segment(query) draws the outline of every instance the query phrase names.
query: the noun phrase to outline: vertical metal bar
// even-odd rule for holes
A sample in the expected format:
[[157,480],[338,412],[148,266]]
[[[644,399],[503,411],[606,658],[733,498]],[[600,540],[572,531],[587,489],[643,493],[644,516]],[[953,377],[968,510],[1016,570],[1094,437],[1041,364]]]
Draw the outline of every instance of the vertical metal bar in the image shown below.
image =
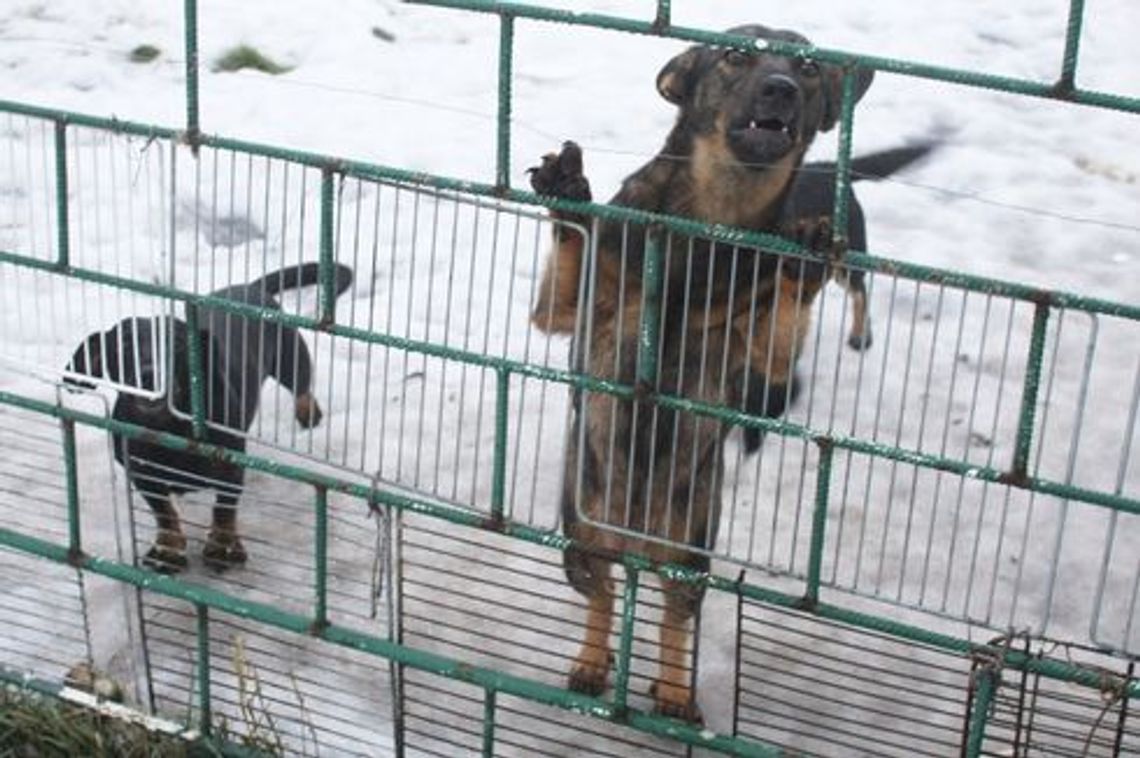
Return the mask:
[[210,657],[209,636],[208,605],[196,604],[197,620],[197,668],[199,699],[199,729],[203,735],[209,736],[211,727]]
[[[1015,719],[1013,746],[1013,755],[1022,755],[1023,712],[1025,711],[1029,672],[1023,668],[1019,676],[1018,701]],[[1025,638],[1023,650],[1027,660],[1030,656],[1030,641]]]
[[334,175],[331,168],[325,166],[322,171],[319,241],[319,306],[320,320],[323,325],[331,325],[335,319],[335,301],[336,295],[333,259],[334,255]]
[[[1126,725],[1128,722],[1128,708],[1130,700],[1128,696],[1129,689],[1125,688],[1123,690],[1124,694],[1121,699],[1117,723],[1114,736],[1112,755],[1115,756],[1121,755],[1122,745],[1123,739],[1126,733]],[[1135,661],[1130,661],[1125,676],[1127,681],[1131,681],[1135,673]]]
[[1079,54],[1079,46],[1083,20],[1084,0],[1072,0],[1066,27],[1066,40],[1063,55],[1061,76],[1056,89],[1061,93],[1069,93],[1075,89],[1075,77]]
[[200,134],[199,113],[197,17],[197,0],[184,0],[184,4],[186,92],[186,126],[190,144],[196,148],[198,138]]
[[656,16],[653,24],[655,31],[660,33],[665,31],[671,25],[671,0],[657,0]]
[[855,77],[856,67],[852,65],[845,68],[842,80],[842,93],[839,126],[838,149],[836,163],[836,176],[833,218],[832,238],[835,245],[846,248],[847,242],[848,196],[850,189],[850,163],[853,127],[853,115],[855,100]]
[[1015,477],[1020,478],[1027,476],[1027,468],[1034,431],[1034,420],[1040,383],[1049,307],[1046,303],[1036,303],[1024,383],[1012,472]]
[[68,208],[68,182],[66,152],[66,120],[60,119],[55,121],[55,160],[56,182],[57,238],[57,265],[61,268],[69,267],[69,242],[70,234]]
[[738,576],[737,583],[737,594],[734,657],[734,673],[732,735],[739,735],[741,695],[742,661],[743,646],[742,641],[744,613],[744,598],[743,593],[739,591],[745,579],[745,572],[742,568]]
[[[186,306],[186,315],[189,365],[190,373],[190,399],[192,422],[192,432],[195,439],[202,439],[205,435],[205,377],[200,326],[196,304],[188,302]],[[170,334],[170,349],[174,351],[173,334]],[[168,381],[172,381],[173,377],[168,377]]]
[[327,587],[328,503],[327,488],[317,486],[315,502],[315,541],[314,556],[315,592],[314,631],[319,631],[328,625],[327,612]]
[[620,712],[627,708],[629,682],[631,667],[631,656],[639,575],[637,568],[626,563],[626,580],[623,596],[622,621],[619,642],[619,648],[615,667],[614,706]]
[[978,669],[975,673],[976,690],[974,696],[965,754],[966,758],[976,758],[981,755],[985,732],[985,728],[994,694],[994,672],[987,667]]
[[500,18],[499,77],[498,121],[497,129],[496,188],[500,190],[510,189],[510,128],[512,84],[514,16],[504,13]]
[[494,736],[496,701],[496,692],[492,689],[485,690],[484,703],[483,730],[482,753],[486,758],[493,758],[494,752]]
[[63,419],[61,423],[62,431],[67,497],[68,526],[69,538],[69,553],[72,560],[77,562],[81,554],[81,537],[79,503],[78,478],[75,433],[75,422],[70,419]]
[[661,302],[662,276],[662,250],[660,229],[651,226],[646,232],[644,254],[642,265],[642,298],[641,319],[639,331],[639,351],[637,359],[637,383],[642,388],[653,388],[656,384]]
[[818,602],[825,529],[828,504],[832,462],[834,448],[829,440],[822,440],[818,443],[820,452],[816,486],[816,499],[813,516],[805,600],[808,607],[813,606]]
[[507,450],[510,370],[500,369],[497,373],[497,386],[495,410],[495,433],[493,459],[491,503],[492,518],[498,523],[502,521],[504,516],[505,489]]

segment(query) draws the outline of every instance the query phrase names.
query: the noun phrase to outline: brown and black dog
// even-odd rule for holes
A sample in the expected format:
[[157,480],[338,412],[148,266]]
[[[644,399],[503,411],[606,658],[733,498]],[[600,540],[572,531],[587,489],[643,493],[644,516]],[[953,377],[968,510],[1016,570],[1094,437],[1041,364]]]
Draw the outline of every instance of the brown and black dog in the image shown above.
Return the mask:
[[[611,662],[610,640],[614,602],[611,562],[624,552],[638,553],[656,561],[707,570],[719,520],[724,440],[732,427],[709,418],[657,406],[652,395],[672,395],[777,417],[795,395],[794,366],[806,338],[813,299],[834,270],[824,264],[672,233],[663,240],[663,278],[655,381],[633,401],[579,390],[573,396],[574,415],[564,459],[563,529],[575,542],[563,557],[569,582],[589,600],[585,636],[569,677],[570,688],[598,695],[605,689]],[[675,57],[659,73],[656,86],[663,97],[680,108],[678,118],[660,153],[625,180],[611,204],[787,236],[815,250],[830,250],[833,190],[803,174],[803,158],[817,132],[830,130],[840,117],[842,70],[809,60],[696,46]],[[571,361],[577,370],[629,385],[637,378],[639,330],[644,296],[641,271],[648,230],[643,225],[601,220],[594,228],[597,255],[587,256],[587,217],[556,211],[555,245],[540,283],[531,321],[543,331],[575,335]],[[701,718],[687,675],[688,624],[702,598],[702,588],[665,579],[665,604],[660,636],[660,669],[653,690],[658,712],[695,721]],[[591,200],[578,146],[568,142],[559,154],[546,155],[530,179],[537,193],[577,200]],[[731,29],[731,33],[807,44],[800,34],[752,25]],[[858,310],[866,314],[860,277],[846,277]],[[914,154],[875,164],[901,167],[929,149],[917,147]],[[871,72],[857,72],[855,95],[861,97],[871,82]],[[861,317],[849,341],[855,347],[867,346]],[[758,432],[745,437],[750,449],[760,444]]]
[[[198,333],[193,336],[186,321],[168,316],[126,318],[107,331],[91,333],[78,347],[66,368],[65,383],[91,389],[94,385],[84,377],[109,380],[125,387],[154,392],[160,389],[160,376],[166,376],[165,394],[154,399],[120,390],[111,413],[114,419],[188,438],[192,436],[189,351],[191,338],[199,342],[205,374],[205,443],[243,453],[247,445],[243,433],[249,429],[257,412],[263,382],[271,376],[294,394],[294,417],[303,428],[316,427],[323,415],[312,393],[312,355],[298,330],[288,325],[230,315],[214,309],[201,309]],[[245,563],[248,556],[238,534],[236,508],[245,476],[242,466],[194,451],[172,449],[144,439],[113,434],[114,455],[154,514],[157,530],[155,542],[142,560],[146,566],[162,573],[176,573],[187,567],[186,540],[172,496],[210,488],[217,493],[211,527],[202,555],[207,565],[219,570]],[[272,272],[252,282],[220,289],[211,296],[279,310],[278,295],[283,291],[317,284],[319,269],[317,263],[304,263]],[[334,287],[338,296],[348,289],[354,277],[350,268],[336,263]]]

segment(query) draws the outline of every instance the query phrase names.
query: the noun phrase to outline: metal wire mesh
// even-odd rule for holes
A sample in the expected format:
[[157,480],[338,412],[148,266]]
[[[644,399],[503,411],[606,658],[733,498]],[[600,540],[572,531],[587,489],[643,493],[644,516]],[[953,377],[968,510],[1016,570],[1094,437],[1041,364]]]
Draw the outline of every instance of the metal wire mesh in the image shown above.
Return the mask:
[[[85,583],[75,570],[65,565],[48,566],[26,555],[5,548],[0,554],[0,614],[5,620],[6,630],[0,638],[0,666],[7,679],[29,676],[61,681],[73,666],[91,663],[92,654]],[[62,430],[47,419],[6,407],[0,410],[0,449],[4,449],[7,462],[0,472],[0,526],[66,542],[69,536],[65,471],[58,453]]]
[[[364,653],[339,648],[317,638],[300,637],[253,621],[220,619],[210,624],[210,681],[213,712],[229,733],[287,754],[308,755],[333,754],[375,755],[392,752],[391,689],[388,663]],[[247,568],[221,574],[196,571],[198,582],[302,614],[312,607],[318,583],[313,557],[314,512],[312,494],[271,478],[251,477],[239,506],[242,537],[251,558]],[[328,527],[327,616],[331,623],[388,636],[390,620],[386,581],[390,575],[382,526],[358,501],[330,497]],[[197,719],[197,620],[194,607],[160,596],[143,595],[141,606],[141,633],[145,636],[152,706],[157,712],[193,721]],[[193,561],[210,520],[201,496],[183,500],[184,526],[190,536],[189,554]],[[151,544],[150,509],[135,500],[135,549],[140,555]]]
[[[401,520],[396,550],[399,556],[398,598],[400,639],[405,643],[561,686],[577,650],[585,602],[567,587],[558,553],[544,548],[527,548],[510,539],[480,532],[447,530],[430,520],[412,517]],[[679,755],[685,751],[665,740],[649,740],[633,731],[601,727],[584,716],[573,716],[512,697],[495,699],[494,755]],[[412,752],[442,750],[444,754],[479,753],[483,744],[484,696],[480,690],[442,681],[419,672],[405,671],[400,686],[405,744]],[[637,606],[631,676],[631,706],[651,707],[647,694],[656,673],[659,641],[656,631],[661,622],[661,592],[647,587]],[[616,649],[616,632],[610,636]],[[622,593],[620,581],[614,591]]]
[[[843,266],[864,272],[876,338],[870,352],[844,348],[852,296],[829,287],[776,350],[777,305],[765,287],[804,262],[788,245],[682,219],[647,218],[629,209],[556,202],[509,190],[511,48],[516,18],[545,19],[740,47],[740,39],[670,26],[668,2],[658,2],[656,25],[479,0],[429,0],[501,14],[498,186],[491,187],[202,136],[197,118],[196,4],[187,1],[187,133],[0,102],[0,400],[1,561],[4,669],[58,678],[65,663],[100,659],[103,644],[120,651],[113,664],[151,711],[239,735],[251,744],[286,753],[679,754],[687,743],[762,754],[782,747],[809,754],[1119,755],[1139,750],[1129,706],[1140,643],[1136,557],[1140,387],[1135,308],[852,253]],[[642,554],[689,561],[688,572],[627,555],[603,644],[618,652],[612,694],[593,697],[564,691],[585,608],[562,578],[560,524],[575,516]],[[737,624],[680,647],[684,679],[700,682],[712,730],[649,715],[664,635],[668,601],[651,577],[711,589],[706,615],[737,599]],[[1073,2],[1061,81],[1054,86],[814,48],[819,60],[1136,112],[1140,102],[1073,86],[1082,4]],[[585,299],[572,341],[540,335],[529,319],[547,249],[578,233],[588,253],[577,290]],[[731,281],[725,313],[748,316],[743,379],[800,373],[802,392],[786,413],[766,412],[769,397],[793,394],[788,382],[760,386],[765,411],[732,400],[741,353],[712,317],[717,277]],[[665,287],[619,315],[613,346],[591,299],[602,289],[600,254],[620,258],[622,275],[660,264]],[[95,394],[62,392],[57,381],[86,338],[126,319],[141,319],[119,347],[117,378],[104,371]],[[140,498],[190,489],[178,502],[189,584],[139,570],[171,530]],[[128,460],[121,478],[106,432],[238,466],[238,478]],[[161,402],[182,423],[172,438],[112,416],[110,391]],[[591,413],[611,434],[593,448],[606,472],[601,508],[591,505],[579,460]],[[236,517],[249,560],[211,574],[212,533]],[[327,415],[319,427],[296,406],[301,362]],[[756,456],[746,456],[736,426],[758,431],[757,415],[777,416]],[[372,516],[404,509],[393,552]],[[632,408],[632,429],[669,429],[650,446],[612,419]],[[718,438],[709,469],[689,457],[701,435]],[[557,223],[531,205],[537,200],[588,220]],[[849,160],[851,95],[846,99],[840,167]],[[273,345],[268,365],[226,362]],[[687,520],[655,512],[654,486]],[[812,298],[801,283],[782,307],[805,308]],[[289,379],[261,396],[263,374]],[[237,433],[213,446],[202,428]],[[317,275],[285,286],[283,269]],[[764,581],[725,580],[742,566]],[[278,282],[280,302],[254,301]],[[730,711],[736,740],[718,733]],[[804,53],[774,40],[774,54]],[[54,559],[47,572],[28,552]]]

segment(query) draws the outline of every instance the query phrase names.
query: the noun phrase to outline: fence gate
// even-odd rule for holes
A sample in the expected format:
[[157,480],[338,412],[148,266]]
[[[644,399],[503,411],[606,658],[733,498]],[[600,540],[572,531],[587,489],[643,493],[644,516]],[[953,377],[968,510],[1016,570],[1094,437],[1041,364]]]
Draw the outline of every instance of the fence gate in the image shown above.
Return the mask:
[[[686,324],[673,344],[677,318],[710,319],[712,294],[693,285],[694,249],[725,251],[707,262],[731,277],[754,324],[776,324],[764,282],[816,255],[779,237],[610,205],[552,199],[510,186],[514,35],[548,22],[756,52],[755,38],[675,26],[666,0],[647,21],[486,0],[414,0],[420,4],[495,15],[501,27],[495,180],[490,183],[419,173],[205,134],[199,121],[196,2],[185,0],[187,122],[175,128],[0,100],[0,604],[0,680],[70,698],[92,668],[121,684],[126,706],[220,749],[295,755],[679,755],[1140,755],[1135,659],[1140,652],[1139,360],[1140,307],[847,251],[838,267],[862,273],[877,321],[874,347],[856,354],[845,347],[851,296],[827,287],[798,346],[811,377],[784,413],[769,417],[728,402],[733,338]],[[837,187],[849,184],[855,79],[860,69],[1064,102],[1070,108],[1140,113],[1140,99],[1075,86],[1083,3],[1072,2],[1057,82],[1038,82],[771,40],[766,52],[843,67]],[[580,240],[585,263],[573,288],[586,298],[572,340],[538,331],[529,320],[551,241]],[[617,341],[614,367],[589,365],[610,326],[586,302],[599,290],[600,246],[642,287],[628,342]],[[562,561],[598,545],[563,532],[568,517],[601,545],[613,570],[609,591],[588,601],[568,585]],[[608,680],[602,693],[568,685],[587,617]],[[654,710],[667,684],[698,692],[703,724]],[[685,525],[653,513],[651,490],[663,481],[692,518]],[[725,440],[711,461],[685,461],[703,433]],[[703,599],[691,623],[673,611],[677,595]],[[711,372],[722,387],[691,389],[684,370]],[[605,482],[585,481],[587,426],[594,455]],[[758,455],[747,454],[741,432],[764,435]],[[773,376],[775,350],[747,361]],[[845,190],[833,214],[846,219]]]

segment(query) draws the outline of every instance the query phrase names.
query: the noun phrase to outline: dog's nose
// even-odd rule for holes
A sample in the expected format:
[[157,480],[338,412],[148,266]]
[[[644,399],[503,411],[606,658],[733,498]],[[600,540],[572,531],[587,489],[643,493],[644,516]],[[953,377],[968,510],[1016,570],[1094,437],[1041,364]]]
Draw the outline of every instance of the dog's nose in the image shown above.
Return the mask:
[[794,101],[798,93],[798,86],[794,80],[784,74],[772,74],[765,78],[761,85],[760,94],[762,98],[778,103],[789,103]]

